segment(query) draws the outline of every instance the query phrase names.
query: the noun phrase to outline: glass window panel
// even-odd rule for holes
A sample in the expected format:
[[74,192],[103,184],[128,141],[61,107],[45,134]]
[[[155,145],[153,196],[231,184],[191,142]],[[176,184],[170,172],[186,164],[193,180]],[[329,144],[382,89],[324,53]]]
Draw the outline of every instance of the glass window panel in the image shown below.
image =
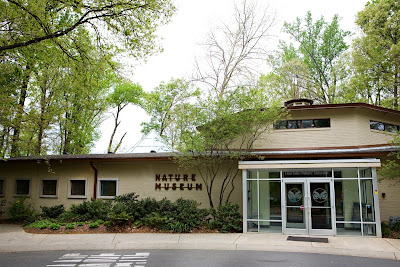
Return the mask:
[[295,228],[304,229],[306,228],[305,221],[305,215],[304,210],[301,210],[300,207],[289,207],[286,209],[287,213],[287,220],[286,227],[289,228]]
[[312,229],[332,229],[332,227],[331,208],[311,208],[311,220],[312,226],[311,224]]
[[29,194],[30,180],[16,180],[16,194],[19,195],[27,195]]
[[283,176],[284,178],[297,177],[305,178],[320,177],[332,177],[332,173],[331,169],[285,169],[287,170],[283,170]]
[[392,133],[396,133],[397,131],[397,126],[390,124],[385,124],[385,131],[392,132]]
[[302,120],[302,128],[310,128],[314,127],[313,120]]
[[300,124],[298,120],[291,120],[287,121],[287,128],[290,129],[295,129],[300,128]]
[[357,168],[346,168],[336,169],[335,167],[334,172],[334,178],[356,178],[358,177]]
[[337,223],[336,226],[337,231],[337,235],[342,235],[357,236],[361,236],[361,224],[359,223]]
[[374,224],[363,224],[363,235],[366,236],[376,236],[376,225]]
[[287,124],[287,121],[278,121],[274,123],[274,128],[277,129],[285,129]]
[[358,180],[343,180],[341,181],[335,181],[335,195],[336,213],[337,221],[361,221],[360,215],[359,198]]
[[0,180],[0,195],[4,195],[4,180]]
[[250,219],[258,219],[258,209],[257,190],[257,181],[247,181],[247,191],[248,189],[247,196],[247,218]]
[[282,233],[282,222],[262,222],[261,220],[260,225],[260,232],[267,233]]
[[257,170],[247,170],[247,179],[257,179]]
[[373,195],[373,187],[372,180],[362,180],[360,181],[361,189],[362,211],[363,221],[368,222],[375,222],[375,211]]
[[259,170],[259,179],[280,179],[280,171],[278,170]]
[[314,127],[320,128],[321,127],[330,127],[330,119],[315,119],[314,122]]
[[259,199],[260,207],[260,219],[269,220],[281,220],[281,181],[273,181],[263,180],[259,182],[259,193],[260,201]]
[[300,207],[304,202],[303,203],[304,197],[304,184],[302,183],[298,183],[300,184],[286,184],[286,206],[291,206]]
[[84,180],[70,180],[71,190],[71,195],[74,196],[85,196],[86,192],[85,193],[86,181]]
[[370,129],[378,130],[383,131],[384,131],[385,128],[383,123],[374,121],[370,121]]
[[258,222],[256,221],[248,221],[247,224],[247,232],[258,232]]
[[116,196],[117,181],[100,181],[100,195],[103,196]]
[[330,207],[330,183],[316,182],[318,183],[312,182],[310,183],[311,203],[312,207]]
[[49,195],[54,196],[56,195],[57,185],[57,180],[42,180],[42,195]]
[[360,172],[360,177],[363,178],[372,178],[372,172],[371,168],[359,168]]

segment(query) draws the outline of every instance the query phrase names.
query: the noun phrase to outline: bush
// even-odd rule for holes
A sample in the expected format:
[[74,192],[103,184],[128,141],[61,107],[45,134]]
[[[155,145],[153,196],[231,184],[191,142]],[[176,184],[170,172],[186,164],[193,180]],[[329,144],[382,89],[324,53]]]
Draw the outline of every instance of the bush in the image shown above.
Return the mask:
[[220,205],[216,210],[211,208],[211,213],[215,220],[211,223],[211,227],[217,229],[222,233],[233,232],[242,232],[242,217],[239,211],[239,207],[237,204],[227,203],[224,205]]
[[97,228],[104,222],[101,220],[96,220],[96,221],[89,224],[89,228]]
[[42,229],[48,228],[53,222],[49,220],[39,220],[41,221],[36,221],[32,223],[25,226],[25,228],[29,228]]
[[52,223],[48,226],[53,230],[59,230],[61,227],[61,225],[56,223]]
[[65,228],[68,229],[74,229],[76,225],[76,223],[69,223],[67,224],[66,224]]
[[15,222],[32,222],[36,220],[38,216],[37,215],[31,204],[26,202],[26,198],[21,198],[11,203],[9,206],[7,210],[11,220]]
[[111,210],[111,201],[107,200],[96,199],[96,200],[92,199],[91,201],[84,201],[83,203],[75,205],[72,205],[70,210],[73,215],[74,215],[81,220],[107,220],[107,217]]
[[46,218],[56,218],[60,216],[65,210],[64,205],[60,204],[62,205],[57,205],[49,207],[40,206],[42,207],[40,207],[42,210],[42,216]]
[[390,237],[392,233],[392,232],[390,228],[388,223],[384,222],[381,223],[382,237]]

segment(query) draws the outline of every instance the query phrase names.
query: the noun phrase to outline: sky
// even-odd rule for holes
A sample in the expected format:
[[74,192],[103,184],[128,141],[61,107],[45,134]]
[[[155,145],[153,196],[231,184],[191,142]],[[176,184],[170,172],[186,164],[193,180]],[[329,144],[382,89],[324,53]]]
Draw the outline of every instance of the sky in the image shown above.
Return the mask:
[[[200,45],[209,31],[214,27],[229,20],[234,8],[234,0],[171,0],[176,4],[177,10],[170,23],[159,28],[157,35],[161,38],[160,43],[163,48],[163,52],[152,56],[143,61],[126,60],[127,70],[125,76],[133,82],[141,84],[144,90],[149,92],[161,82],[167,82],[173,78],[189,77],[193,70],[194,58],[201,52]],[[365,7],[367,0],[338,0],[334,1],[322,0],[257,0],[261,5],[276,13],[276,21],[273,31],[275,37],[271,44],[271,50],[275,47],[279,39],[289,38],[282,31],[283,22],[293,22],[297,17],[304,18],[308,10],[312,12],[314,21],[322,16],[328,21],[337,13],[341,18],[340,25],[342,29],[351,31],[356,34],[358,30],[354,22],[357,13]],[[126,152],[141,140],[142,136],[140,123],[149,119],[145,112],[138,107],[129,106],[121,112],[121,122],[114,140],[116,144],[123,134],[127,132],[121,147],[118,151],[119,153]],[[96,143],[91,153],[106,153],[109,141],[114,125],[114,119],[109,112],[100,127],[101,137]],[[267,69],[259,71],[266,74]]]

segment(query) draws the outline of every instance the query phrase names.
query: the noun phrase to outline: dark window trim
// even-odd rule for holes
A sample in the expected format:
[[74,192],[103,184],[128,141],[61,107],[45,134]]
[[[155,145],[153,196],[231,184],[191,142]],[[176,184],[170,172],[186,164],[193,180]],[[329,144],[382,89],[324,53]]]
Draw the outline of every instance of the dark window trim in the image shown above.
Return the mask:
[[5,183],[6,183],[4,178],[0,178],[0,181],[3,181],[2,190],[0,193],[0,197],[4,197],[5,195]]
[[[40,193],[40,197],[45,198],[57,198],[58,196],[58,191],[59,183],[58,179],[52,178],[43,178],[42,180],[41,178]],[[43,193],[44,185],[44,181],[56,181],[56,190],[54,195],[47,195]]]
[[[32,188],[31,179],[29,178],[16,178],[15,181],[15,186],[14,195],[18,197],[21,196],[30,196],[31,192],[31,186]],[[28,192],[27,194],[18,194],[17,185],[18,182],[16,181],[29,181],[29,185]]]
[[[398,125],[387,123],[371,120],[370,121],[370,128],[371,130],[382,131],[393,133],[396,133],[388,130],[388,127],[392,127],[396,129],[396,132],[399,132],[400,130],[400,126]],[[372,125],[374,124],[382,124],[383,126],[383,130],[375,128]]]
[[[330,118],[321,118],[317,119],[311,119],[293,120],[289,120],[279,121],[275,122],[273,127],[274,127],[275,130],[279,130],[296,129],[303,129],[322,128],[329,128],[331,127]],[[329,126],[324,126],[318,127],[316,123],[317,120],[327,120]],[[304,121],[312,121],[312,126],[310,127],[304,127],[303,122]],[[289,123],[291,125],[296,125],[297,123],[298,127],[296,128],[290,128],[288,127]]]

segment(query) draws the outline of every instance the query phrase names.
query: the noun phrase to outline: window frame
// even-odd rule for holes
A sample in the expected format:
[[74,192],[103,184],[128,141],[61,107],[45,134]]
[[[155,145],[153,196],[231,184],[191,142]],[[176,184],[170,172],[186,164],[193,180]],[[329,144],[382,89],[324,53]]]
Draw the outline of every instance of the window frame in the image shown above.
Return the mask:
[[[383,122],[374,120],[370,120],[370,130],[374,130],[374,131],[390,133],[394,134],[399,132],[400,130],[400,125],[398,125],[390,123]],[[372,124],[381,125],[383,126],[383,128],[382,130],[377,128],[373,128],[372,125]],[[392,131],[387,128],[393,127],[397,131]]]
[[[27,197],[31,196],[32,180],[31,178],[16,178],[14,184],[14,196],[17,197],[22,197],[27,196]],[[19,194],[17,193],[18,189],[17,191],[18,186],[17,185],[18,181],[29,181],[29,185],[28,192],[27,194]]]
[[[320,118],[318,119],[304,119],[290,120],[286,120],[276,121],[273,125],[273,129],[276,130],[289,130],[308,129],[326,129],[331,128],[331,118]],[[327,120],[329,125],[330,126],[316,127],[315,125],[317,120]],[[312,126],[310,127],[304,127],[303,122],[304,121],[312,121]],[[288,127],[289,124],[293,126],[297,125],[297,127]]]
[[[39,196],[42,198],[58,198],[58,196],[59,180],[56,178],[42,178],[41,180],[40,187],[40,191]],[[47,195],[43,194],[44,185],[44,181],[56,181],[56,188],[55,195]]]
[[6,179],[4,178],[0,178],[0,181],[3,181],[2,191],[0,193],[0,197],[4,197],[5,195],[5,189]]
[[[88,182],[86,178],[72,178],[68,179],[68,198],[71,199],[87,199],[87,194]],[[85,194],[83,195],[73,195],[71,194],[72,186],[72,181],[85,181]]]
[[[117,197],[119,194],[119,178],[98,178],[97,183],[97,198],[104,199],[114,199],[116,195]],[[101,182],[103,181],[115,181],[116,183],[116,192],[115,196],[102,196],[101,193]]]

